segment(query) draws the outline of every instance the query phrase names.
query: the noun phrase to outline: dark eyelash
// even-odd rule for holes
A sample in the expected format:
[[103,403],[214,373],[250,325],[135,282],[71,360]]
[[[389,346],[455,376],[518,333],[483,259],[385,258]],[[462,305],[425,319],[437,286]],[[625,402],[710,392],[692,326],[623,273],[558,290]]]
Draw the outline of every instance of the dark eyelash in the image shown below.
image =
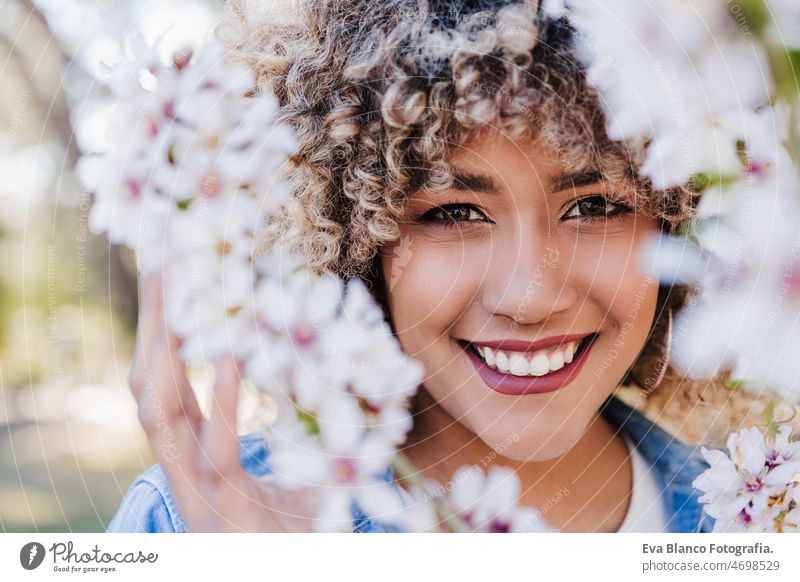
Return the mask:
[[586,222],[593,222],[597,220],[615,220],[633,212],[633,208],[627,203],[622,200],[611,195],[594,194],[581,197],[575,200],[573,204],[568,208],[566,214],[572,211],[572,209],[582,201],[595,198],[604,199],[606,203],[616,207],[606,214],[593,216],[581,217],[575,217],[565,218],[565,220],[571,220],[575,219]]
[[[434,214],[439,211],[444,211],[456,207],[463,207],[475,210],[481,214],[488,220],[483,212],[478,208],[472,204],[453,201],[433,208],[415,217],[416,221],[421,223],[432,224],[438,227],[447,228],[465,228],[464,223],[477,222],[473,220],[458,221],[454,220],[444,220],[433,218]],[[581,197],[575,200],[565,214],[568,214],[576,205],[585,200],[595,198],[605,199],[607,203],[616,207],[616,209],[604,215],[581,217],[572,217],[563,220],[571,220],[576,219],[585,222],[593,222],[597,220],[611,220],[619,218],[633,211],[633,208],[625,202],[612,196],[595,194]]]
[[453,208],[460,208],[462,207],[475,210],[481,214],[487,219],[485,213],[472,204],[453,201],[433,208],[415,217],[416,221],[423,223],[429,223],[441,228],[463,228],[462,223],[476,222],[474,221],[466,221],[444,220],[433,218],[433,216],[437,211],[446,210]]

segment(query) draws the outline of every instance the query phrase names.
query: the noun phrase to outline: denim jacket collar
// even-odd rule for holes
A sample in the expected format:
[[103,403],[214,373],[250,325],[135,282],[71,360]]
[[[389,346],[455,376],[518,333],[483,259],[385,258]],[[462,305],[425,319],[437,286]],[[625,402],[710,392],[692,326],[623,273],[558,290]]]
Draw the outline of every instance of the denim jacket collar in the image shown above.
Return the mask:
[[711,532],[714,520],[704,512],[702,505],[698,500],[701,493],[692,486],[692,482],[709,467],[698,447],[689,445],[671,434],[643,415],[612,395],[606,401],[600,409],[601,414],[619,430],[625,431],[632,441],[648,462],[656,471],[662,486],[662,492],[669,516],[668,530],[674,532]]

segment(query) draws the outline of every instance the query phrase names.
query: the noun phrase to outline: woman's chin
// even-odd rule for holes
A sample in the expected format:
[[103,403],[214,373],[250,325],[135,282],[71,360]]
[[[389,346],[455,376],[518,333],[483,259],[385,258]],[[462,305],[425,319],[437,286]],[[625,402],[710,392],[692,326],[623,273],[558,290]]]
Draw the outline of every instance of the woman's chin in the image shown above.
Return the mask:
[[529,428],[509,431],[504,431],[503,435],[492,435],[488,430],[481,436],[481,440],[493,451],[496,456],[522,462],[534,462],[550,460],[561,456],[571,449],[577,442],[583,433],[574,427],[561,426],[544,427],[538,426],[534,429]]

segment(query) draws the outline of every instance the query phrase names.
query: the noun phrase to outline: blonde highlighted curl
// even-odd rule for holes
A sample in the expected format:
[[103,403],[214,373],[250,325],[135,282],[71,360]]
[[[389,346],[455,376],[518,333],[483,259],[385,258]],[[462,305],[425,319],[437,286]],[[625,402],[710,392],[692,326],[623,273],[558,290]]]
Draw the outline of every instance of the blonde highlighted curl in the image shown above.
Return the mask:
[[[281,105],[281,119],[295,128],[299,148],[285,171],[294,195],[284,215],[269,224],[263,239],[263,250],[280,240],[305,254],[315,272],[333,272],[345,278],[361,277],[372,284],[377,299],[386,306],[377,266],[380,250],[398,241],[398,224],[410,195],[417,190],[444,191],[452,185],[449,155],[490,127],[513,139],[531,139],[548,146],[570,170],[599,168],[606,179],[624,188],[641,212],[660,220],[662,231],[674,235],[690,224],[699,194],[688,186],[657,192],[637,172],[643,160],[645,143],[609,141],[599,102],[570,48],[573,31],[565,20],[553,21],[540,17],[536,2],[492,0],[231,0],[217,35],[230,46],[233,58],[253,69],[260,89],[275,92]],[[706,382],[688,379],[665,364],[669,316],[692,302],[692,289],[682,286],[661,286],[651,335],[636,363],[630,369],[618,395],[688,442],[720,444],[720,438],[744,425],[762,424],[765,397],[725,388],[725,375]],[[782,415],[798,422],[792,406]]]

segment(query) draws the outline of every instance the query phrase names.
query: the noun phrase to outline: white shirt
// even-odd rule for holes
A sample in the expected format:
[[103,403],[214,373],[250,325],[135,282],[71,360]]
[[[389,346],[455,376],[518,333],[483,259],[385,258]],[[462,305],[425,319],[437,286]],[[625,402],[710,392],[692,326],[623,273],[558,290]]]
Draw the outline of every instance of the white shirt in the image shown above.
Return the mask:
[[[664,499],[661,495],[661,488],[656,471],[652,470],[647,461],[638,449],[634,445],[627,434],[623,433],[622,435],[632,458],[633,478],[633,485],[628,511],[617,533],[659,533],[664,531],[668,520]],[[417,502],[401,487],[399,487],[402,496],[412,507]]]
[[664,499],[661,495],[661,489],[656,472],[652,470],[640,451],[634,445],[627,434],[622,434],[632,457],[633,477],[633,485],[629,508],[628,512],[618,532],[623,533],[635,532],[640,533],[656,533],[664,531],[668,520]]

